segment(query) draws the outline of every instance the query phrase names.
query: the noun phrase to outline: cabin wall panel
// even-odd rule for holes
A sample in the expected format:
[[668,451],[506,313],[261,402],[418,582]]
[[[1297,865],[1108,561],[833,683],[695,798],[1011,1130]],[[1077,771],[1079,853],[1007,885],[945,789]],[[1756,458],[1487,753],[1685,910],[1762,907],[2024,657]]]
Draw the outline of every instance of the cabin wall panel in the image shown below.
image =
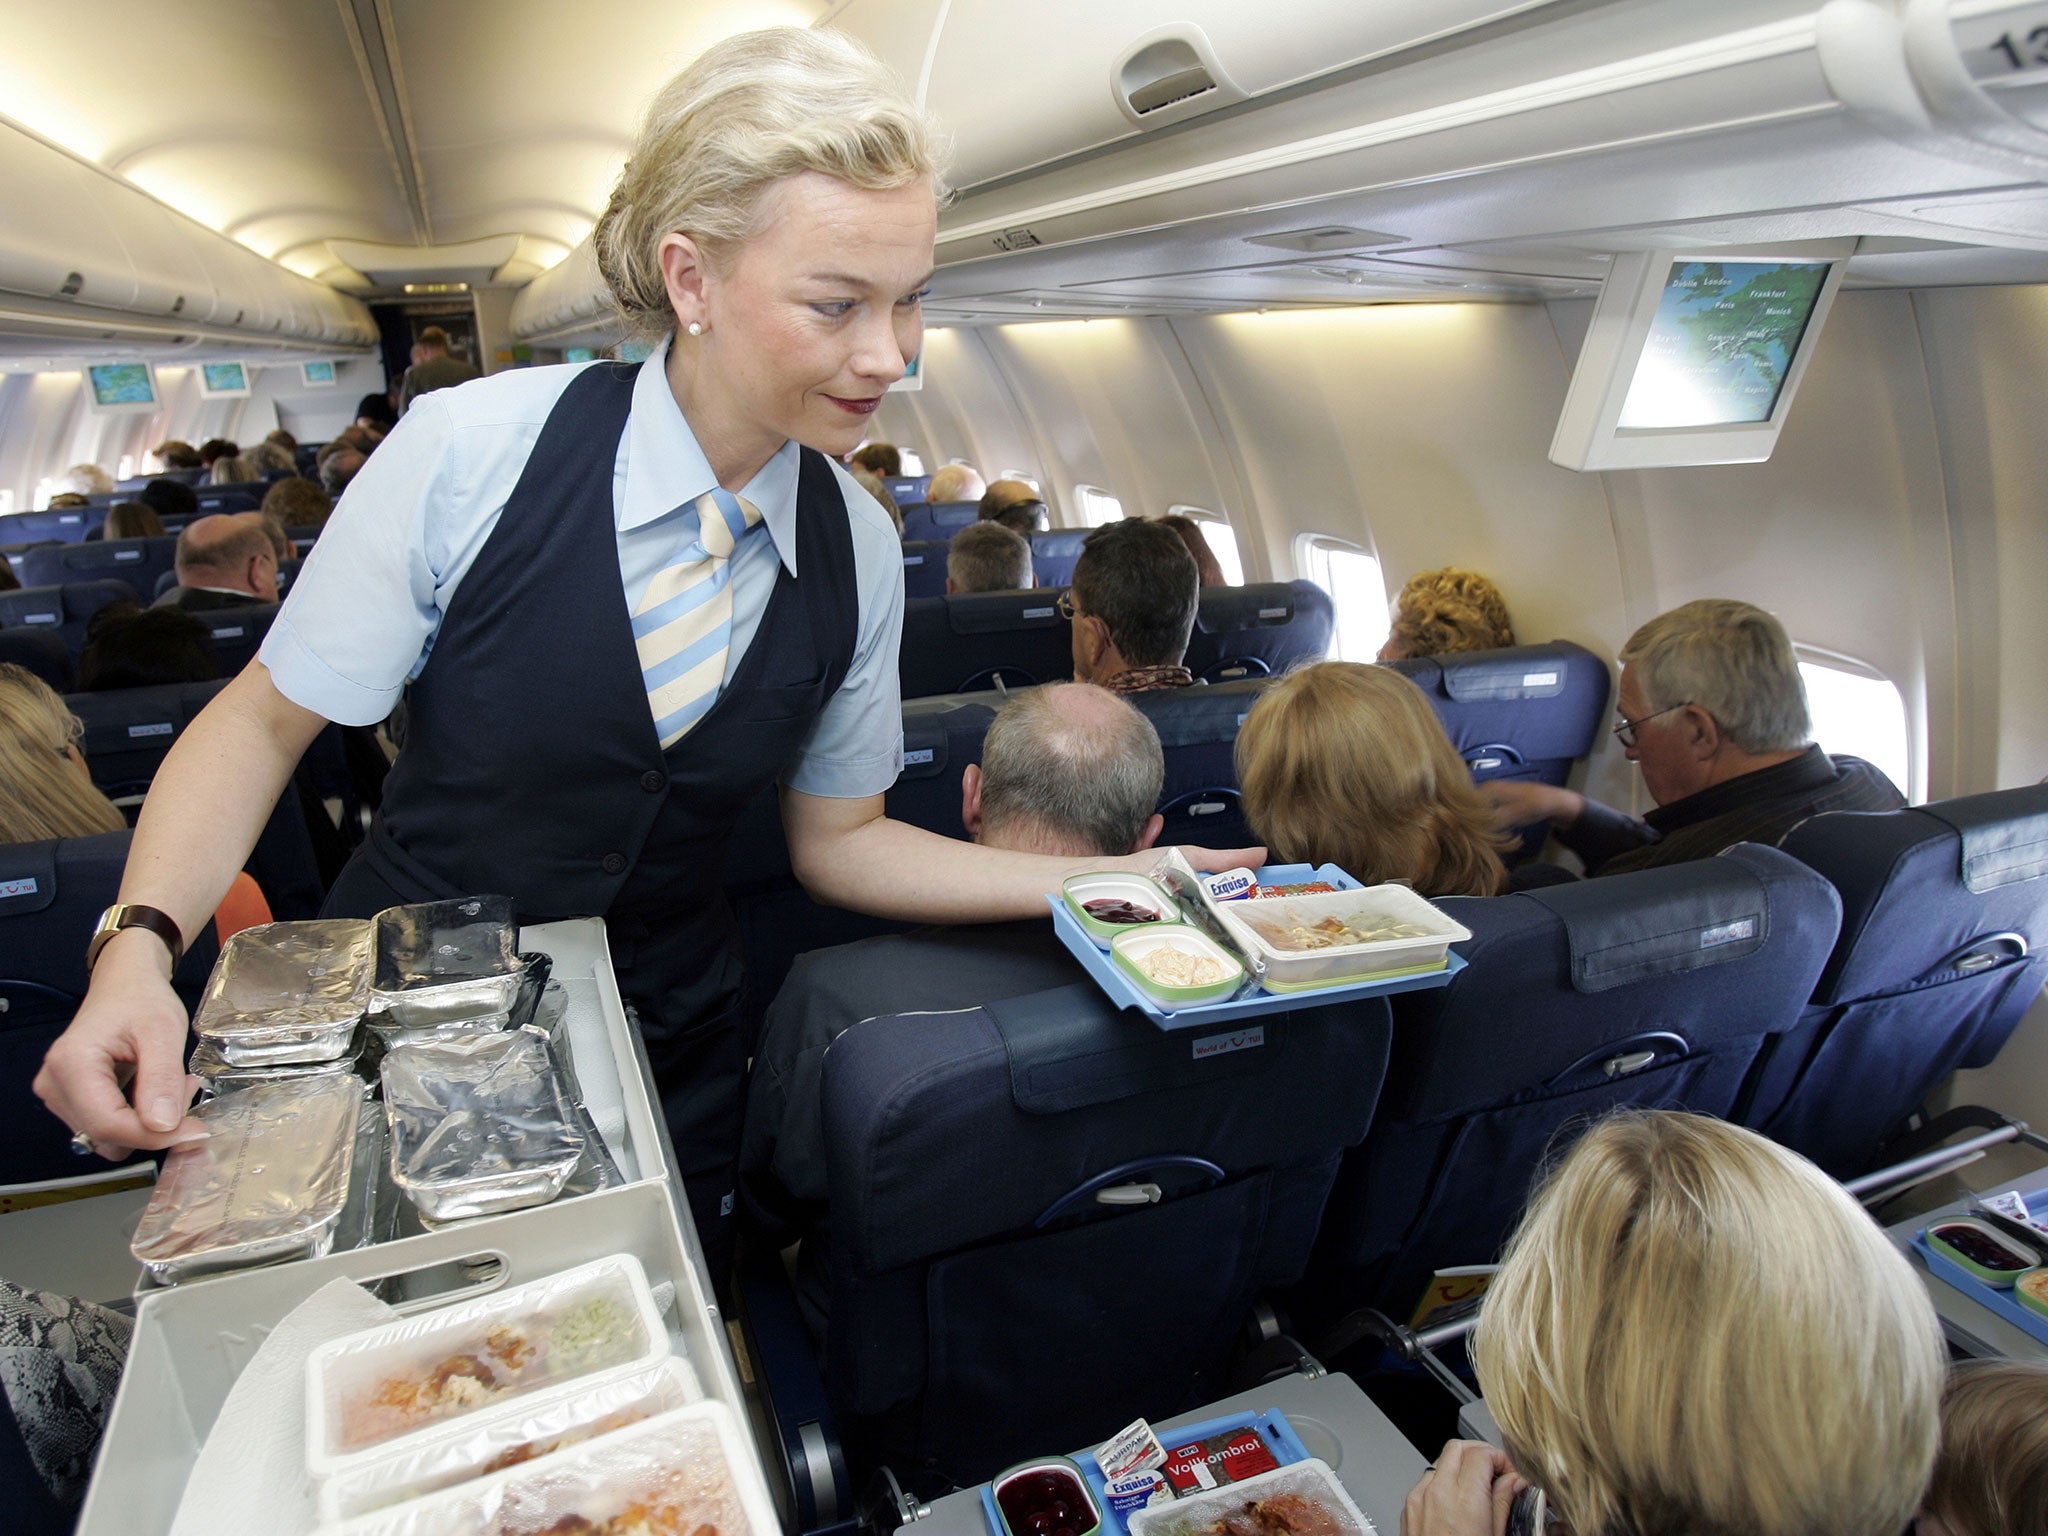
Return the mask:
[[874,439],[912,448],[921,456],[927,474],[952,459],[963,459],[991,478],[1004,468],[1024,468],[1042,480],[1047,468],[1013,394],[977,330],[950,327],[926,332],[921,357],[924,389],[889,394],[875,416]]

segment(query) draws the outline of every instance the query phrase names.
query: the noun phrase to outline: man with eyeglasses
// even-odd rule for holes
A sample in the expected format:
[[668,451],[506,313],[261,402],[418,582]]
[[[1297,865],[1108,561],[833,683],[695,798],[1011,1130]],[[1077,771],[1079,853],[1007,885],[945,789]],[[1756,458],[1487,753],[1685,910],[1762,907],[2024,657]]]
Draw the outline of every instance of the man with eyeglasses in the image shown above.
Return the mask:
[[1903,807],[1903,795],[1880,770],[1855,757],[1828,755],[1813,741],[1803,685],[1790,639],[1774,615],[1735,600],[1704,599],[1682,605],[1642,625],[1622,648],[1615,734],[1657,806],[1641,820],[1587,799],[1576,791],[1535,784],[1496,782],[1483,786],[1503,828],[1546,822],[1594,876],[1707,858],[1743,840],[1774,844],[1798,821],[1828,811],[1884,811]]

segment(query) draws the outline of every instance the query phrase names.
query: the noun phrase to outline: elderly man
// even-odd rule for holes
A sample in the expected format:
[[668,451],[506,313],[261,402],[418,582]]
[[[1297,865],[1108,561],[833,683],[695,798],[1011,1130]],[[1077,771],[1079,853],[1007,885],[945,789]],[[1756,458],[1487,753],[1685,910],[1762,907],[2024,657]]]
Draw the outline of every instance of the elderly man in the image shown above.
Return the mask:
[[1069,592],[1060,600],[1060,611],[1071,621],[1074,676],[1123,695],[1190,686],[1194,680],[1183,664],[1199,598],[1199,567],[1173,529],[1142,518],[1127,518],[1090,532],[1076,563]]
[[978,520],[997,522],[1027,536],[1049,528],[1049,513],[1045,504],[1027,482],[1014,479],[1000,479],[991,483],[979,501]]
[[972,466],[950,462],[936,471],[930,479],[926,499],[931,504],[953,504],[979,501],[986,489],[981,476]]
[[278,602],[278,555],[271,530],[260,512],[214,514],[194,520],[179,535],[175,553],[176,585],[157,598],[154,606],[202,611]]
[[[1083,976],[1045,921],[925,929],[816,951],[800,956],[769,1012],[753,1066],[740,1164],[742,1187],[756,1216],[791,1237],[815,1222],[826,1196],[820,1083],[826,1049],[840,1033],[864,1019],[898,1013],[957,1009],[1064,985]],[[962,822],[972,840],[992,847],[1083,858],[1150,849],[1162,827],[1155,810],[1163,780],[1163,751],[1151,724],[1126,702],[1085,684],[1057,684],[1024,692],[1002,707],[986,735],[980,768],[968,765],[963,782]]]
[[1605,875],[1710,857],[1740,841],[1774,843],[1796,823],[1822,811],[1892,811],[1905,803],[1898,789],[1874,766],[1853,757],[1831,757],[1812,741],[1804,689],[1790,640],[1777,618],[1745,602],[1709,599],[1687,603],[1642,625],[1622,648],[1615,733],[1658,807],[1640,821],[1560,787],[1496,782],[1483,786],[1505,827],[1547,821],[1593,875]]
[[948,595],[1028,589],[1034,585],[1032,550],[1027,538],[997,522],[978,522],[959,531],[948,546],[946,591]]

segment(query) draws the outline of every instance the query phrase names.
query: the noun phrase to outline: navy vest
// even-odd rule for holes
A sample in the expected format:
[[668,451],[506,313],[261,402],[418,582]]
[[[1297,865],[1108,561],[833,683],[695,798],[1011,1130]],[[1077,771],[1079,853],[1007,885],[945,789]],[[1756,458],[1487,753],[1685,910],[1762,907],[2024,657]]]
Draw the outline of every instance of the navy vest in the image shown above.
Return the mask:
[[799,581],[781,567],[756,635],[713,709],[664,754],[647,703],[618,563],[612,482],[616,452],[631,408],[635,369],[601,364],[581,371],[550,414],[502,516],[455,592],[422,675],[411,685],[408,730],[369,838],[329,895],[328,913],[366,915],[392,903],[488,892],[512,895],[522,922],[604,914],[622,992],[636,1004],[659,1076],[664,1042],[712,1023],[731,1005],[740,978],[733,923],[720,886],[723,842],[743,806],[782,775],[851,666],[858,629],[858,589],[845,499],[825,459],[802,450],[796,516]]

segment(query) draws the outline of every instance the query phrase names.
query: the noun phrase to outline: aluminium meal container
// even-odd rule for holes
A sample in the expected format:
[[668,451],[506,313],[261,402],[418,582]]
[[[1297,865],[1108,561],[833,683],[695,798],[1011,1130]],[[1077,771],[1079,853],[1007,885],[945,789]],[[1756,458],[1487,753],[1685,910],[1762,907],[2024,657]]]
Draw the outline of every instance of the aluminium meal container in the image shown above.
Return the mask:
[[510,1014],[520,992],[522,969],[516,950],[516,927],[511,899],[503,896],[473,896],[454,900],[397,906],[383,910],[374,918],[374,964],[368,1006],[384,1028],[423,1029],[454,1022],[470,1025],[490,1014]]
[[[1319,1536],[1374,1536],[1374,1529],[1325,1461],[1313,1457],[1204,1492],[1149,1504],[1128,1516],[1129,1536],[1210,1536],[1219,1529],[1235,1529],[1312,1532]],[[1259,1509],[1270,1502],[1270,1512]]]
[[577,1532],[595,1536],[780,1536],[781,1527],[772,1498],[731,1407],[707,1398],[590,1441],[424,1498],[329,1528],[333,1536],[496,1536],[512,1532]]
[[521,1030],[445,1038],[391,1049],[379,1069],[391,1136],[391,1164],[394,1181],[427,1219],[442,1222],[526,1208],[553,1200],[584,1155],[586,1136],[545,1037]]
[[419,1437],[410,1450],[373,1459],[353,1471],[325,1480],[317,1490],[322,1520],[332,1524],[417,1499],[524,1463],[701,1400],[705,1396],[690,1363],[678,1354],[650,1366],[597,1382],[576,1382],[475,1415]]
[[574,1380],[614,1375],[655,1363],[670,1353],[669,1341],[639,1261],[630,1254],[618,1254],[520,1286],[412,1316],[318,1346],[306,1368],[308,1471],[317,1478],[340,1475],[378,1456],[411,1449],[425,1431]]
[[[1177,924],[1183,920],[1177,903],[1156,882],[1142,875],[1111,873],[1089,873],[1069,877],[1063,882],[1062,894],[1065,905],[1078,924],[1101,949],[1108,950],[1115,936],[1158,923]],[[1155,914],[1148,922],[1131,923],[1106,921],[1087,911],[1087,903],[1101,900],[1120,901]]]
[[[354,1074],[360,1048],[352,1045],[349,1054],[329,1060],[306,1062],[280,1062],[250,1065],[237,1065],[227,1062],[212,1042],[200,1039],[195,1045],[187,1065],[187,1072],[199,1079],[202,1091],[212,1098],[260,1084],[308,1079],[324,1075]],[[369,1083],[357,1077],[365,1095],[369,1089]]]
[[360,1081],[345,1073],[256,1086],[208,1101],[191,1111],[210,1136],[172,1148],[131,1242],[131,1251],[151,1281],[165,1285],[223,1271],[325,1255],[330,1250],[349,1194],[363,1096]]
[[192,1022],[194,1033],[232,1067],[334,1060],[349,1054],[368,1003],[373,925],[361,919],[316,919],[258,925],[235,933],[222,949]]
[[[1447,964],[1450,944],[1471,938],[1471,932],[1407,886],[1388,884],[1323,894],[1251,899],[1217,904],[1216,911],[1234,943],[1263,968],[1263,981],[1268,991],[1281,992],[1440,970]],[[1333,921],[1356,927],[1379,927],[1402,924],[1421,930],[1418,934],[1372,941],[1336,943],[1313,947],[1291,940],[1292,933],[1310,934]]]

